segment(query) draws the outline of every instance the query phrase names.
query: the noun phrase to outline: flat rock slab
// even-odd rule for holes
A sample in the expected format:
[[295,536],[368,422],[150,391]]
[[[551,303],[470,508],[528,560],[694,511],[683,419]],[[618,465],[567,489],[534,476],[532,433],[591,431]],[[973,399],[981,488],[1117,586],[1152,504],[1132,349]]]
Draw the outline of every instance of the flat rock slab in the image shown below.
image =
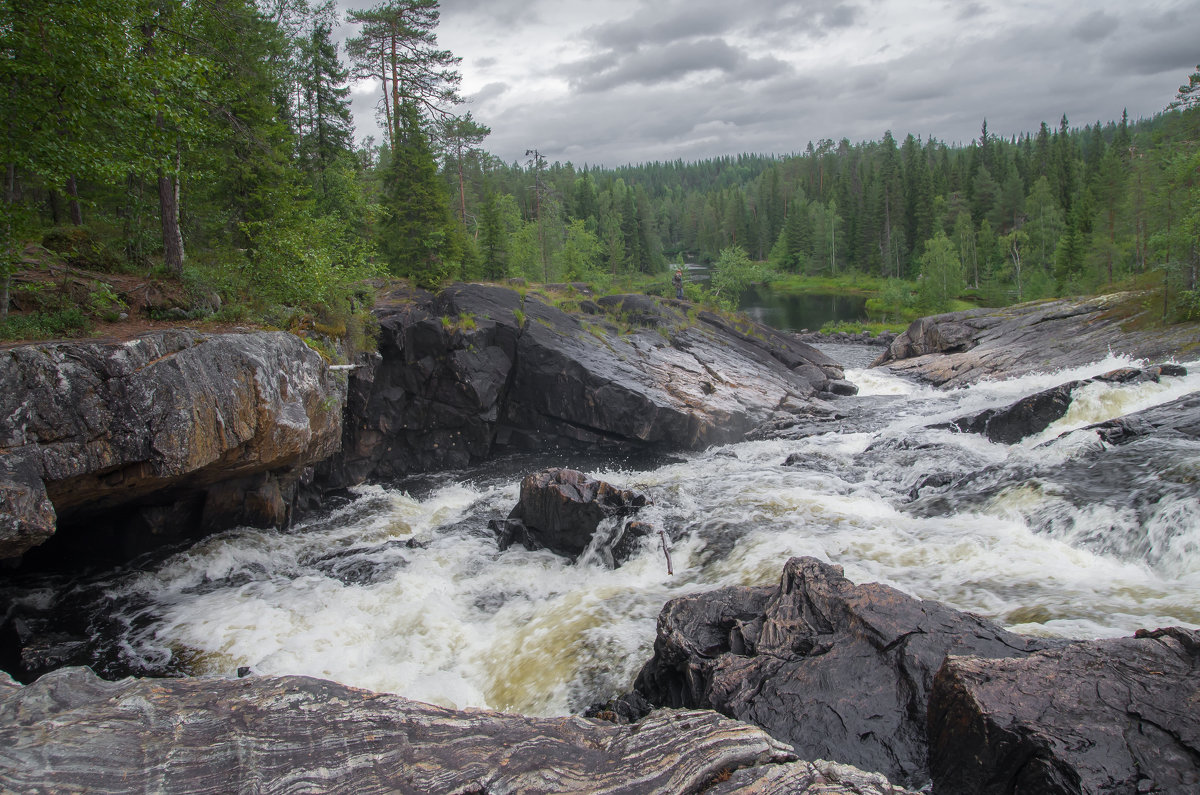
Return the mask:
[[1056,370],[1103,360],[1111,352],[1160,361],[1176,357],[1191,357],[1200,352],[1200,335],[1196,324],[1182,324],[1166,328],[1126,329],[1144,310],[1139,294],[1128,293],[1084,299],[1065,299],[1030,302],[1000,309],[978,309],[920,318],[895,340],[873,366],[887,366],[894,372],[937,385],[951,387],[973,384],[985,378],[1010,378],[1038,371]]
[[929,715],[930,762],[936,792],[1009,793],[1194,793],[1200,791],[1200,632],[1174,628],[1138,633],[1133,637],[1074,644],[1021,658],[997,659],[950,656],[937,675],[930,698]]
[[798,761],[790,748],[758,729],[707,711],[658,711],[637,724],[619,725],[577,717],[532,718],[480,710],[457,711],[299,676],[103,681],[82,667],[54,672],[23,688],[0,676],[0,789],[6,791],[195,793],[199,792],[320,793],[764,793],[813,793],[875,795],[901,792],[881,777],[836,764]]
[[948,653],[993,657],[1021,656],[1062,642],[1031,639],[1010,633],[989,621],[933,602],[918,600],[881,584],[854,585],[837,567],[812,558],[793,558],[786,563],[779,586],[727,588],[671,600],[659,615],[654,657],[643,669],[634,688],[653,704],[678,707],[708,707],[764,728],[773,736],[792,744],[802,757],[836,759],[914,787],[928,782],[926,758],[926,703],[934,677]]

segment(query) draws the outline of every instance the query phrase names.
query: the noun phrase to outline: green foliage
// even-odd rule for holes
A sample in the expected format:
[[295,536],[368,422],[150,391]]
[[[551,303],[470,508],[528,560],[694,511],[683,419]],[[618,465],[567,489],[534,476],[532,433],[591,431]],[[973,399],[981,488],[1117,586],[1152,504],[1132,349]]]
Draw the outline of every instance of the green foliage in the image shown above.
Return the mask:
[[736,307],[740,296],[750,285],[766,281],[770,275],[768,269],[761,263],[752,262],[744,249],[739,246],[732,246],[722,251],[712,271],[712,297],[718,303],[731,309]]
[[91,331],[92,323],[80,307],[67,307],[58,310],[21,315],[10,315],[0,323],[0,339],[9,340],[39,339],[82,336]]
[[410,278],[421,287],[436,287],[453,275],[457,264],[446,259],[443,250],[451,221],[444,187],[439,180],[426,134],[422,128],[416,106],[411,102],[404,102],[400,109],[402,124],[385,183],[385,206],[387,214],[382,226],[383,236],[381,246],[393,274]]
[[962,266],[955,245],[939,230],[927,244],[925,251],[921,258],[921,276],[919,285],[921,307],[937,312],[946,311],[952,301],[963,288]]

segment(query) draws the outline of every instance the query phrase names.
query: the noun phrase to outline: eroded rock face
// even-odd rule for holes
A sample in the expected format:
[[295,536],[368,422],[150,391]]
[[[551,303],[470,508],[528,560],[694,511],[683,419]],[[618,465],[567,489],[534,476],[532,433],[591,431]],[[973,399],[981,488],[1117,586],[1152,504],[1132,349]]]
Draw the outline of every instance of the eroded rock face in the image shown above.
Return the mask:
[[122,342],[53,342],[0,350],[0,418],[0,557],[14,557],[47,539],[61,525],[80,522],[118,506],[129,506],[129,521],[161,529],[153,516],[185,502],[195,507],[191,521],[212,530],[240,523],[268,526],[287,523],[294,490],[306,467],[332,454],[339,445],[344,389],[318,356],[294,336],[283,332],[207,335],[189,331],[163,331]]
[[876,795],[901,792],[881,778],[838,764],[798,762],[790,748],[757,729],[705,711],[661,711],[632,726],[578,718],[531,718],[479,710],[459,712],[302,676],[103,681],[84,668],[61,669],[23,688],[0,674],[0,787],[6,791],[54,791],[191,793],[217,791],[367,793],[636,793],[655,792],[854,793]]
[[[556,468],[532,474],[522,480],[518,503],[500,528],[502,550],[517,542],[531,549],[547,548],[561,555],[576,558],[587,549],[601,522],[607,519],[624,520],[649,503],[645,495],[629,490],[620,489],[606,482],[594,479],[576,470]],[[620,544],[626,531],[622,527],[622,537],[613,540]]]
[[356,373],[351,385],[352,422],[348,425],[341,455],[323,469],[325,482],[337,486],[476,464],[498,453],[561,448],[624,452],[699,448],[739,440],[766,420],[832,410],[823,400],[835,390],[848,392],[841,367],[812,347],[757,323],[741,326],[704,311],[689,318],[684,305],[641,296],[611,296],[585,304],[594,314],[564,312],[535,296],[496,286],[456,285],[437,295],[401,289],[383,299],[376,311],[381,327],[380,362]]
[[1200,350],[1200,338],[1194,324],[1143,330],[1126,330],[1121,327],[1131,318],[1122,307],[1138,300],[1137,295],[1123,294],[1081,300],[1069,299],[1031,302],[1001,309],[979,309],[927,317],[914,321],[876,361],[874,366],[886,365],[893,371],[938,385],[963,386],[988,377],[1015,377],[1037,371],[1054,370],[1103,360],[1110,353],[1123,353],[1153,361],[1191,355]]
[[930,696],[929,715],[930,764],[936,792],[1011,793],[1180,793],[1200,791],[1200,632],[1176,628],[1137,633],[1135,637],[1074,644],[1021,658],[995,659],[950,656],[937,674]]
[[841,569],[812,558],[793,558],[786,563],[779,586],[727,588],[671,600],[660,613],[654,655],[638,676],[635,689],[654,704],[678,707],[707,707],[765,728],[772,736],[792,744],[800,756],[833,759],[884,774],[893,781],[920,787],[929,780],[926,756],[926,705],[933,678],[948,654],[968,654],[983,658],[1020,656],[1061,643],[1021,637],[983,619],[876,584],[854,585],[842,575]]

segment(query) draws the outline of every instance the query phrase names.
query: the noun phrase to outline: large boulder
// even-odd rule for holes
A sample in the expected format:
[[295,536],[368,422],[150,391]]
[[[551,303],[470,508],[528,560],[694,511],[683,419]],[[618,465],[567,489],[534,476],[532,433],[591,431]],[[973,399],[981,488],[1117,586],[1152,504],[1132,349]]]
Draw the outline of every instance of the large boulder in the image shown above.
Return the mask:
[[1031,792],[1064,795],[1082,793],[1192,793],[1200,791],[1200,632],[1175,628],[1139,632],[1133,637],[1074,644],[1019,658],[998,659],[952,656],[945,661],[934,682],[929,703],[930,764],[936,792],[996,793]]
[[912,323],[876,361],[874,366],[888,366],[892,371],[946,387],[969,385],[985,378],[1005,378],[1087,364],[1105,359],[1112,352],[1152,360],[1164,360],[1174,357],[1188,357],[1200,351],[1200,336],[1194,323],[1161,328],[1132,328],[1132,322],[1148,311],[1144,294],[1125,293],[1084,299],[1063,299],[1031,302],[1000,309],[978,309],[920,318]]
[[[340,443],[344,387],[316,353],[295,336],[281,332],[207,335],[192,331],[160,331],[123,342],[49,342],[0,350],[0,546],[0,557],[17,557],[69,525],[86,547],[86,535],[98,535],[115,515],[116,534],[136,552],[139,543],[129,535],[178,537],[194,527],[210,531],[241,523],[267,526],[287,524],[297,484],[312,464],[331,455]],[[174,508],[189,505],[184,517]]]
[[934,676],[949,653],[983,658],[1021,656],[1061,643],[1017,636],[986,620],[932,602],[919,600],[880,584],[854,585],[836,567],[813,558],[793,558],[786,563],[779,586],[727,588],[671,600],[660,613],[653,656],[640,673],[634,688],[653,704],[676,707],[706,707],[765,728],[773,736],[792,744],[801,756],[833,759],[887,775],[890,780],[916,786],[927,784],[926,707]]
[[580,303],[581,311],[566,311],[539,294],[486,285],[454,285],[437,294],[401,288],[383,297],[375,310],[380,323],[380,360],[355,372],[350,385],[352,409],[341,454],[323,468],[324,483],[334,486],[404,477],[415,473],[476,464],[500,453],[564,449],[627,453],[698,448],[741,440],[754,428],[773,418],[828,412],[831,390],[848,391],[840,365],[810,346],[767,327],[702,311],[689,315],[685,304],[642,296],[612,296]]
[[[556,468],[532,474],[521,481],[519,502],[499,528],[502,550],[515,542],[532,549],[546,548],[560,555],[576,558],[587,549],[601,523],[606,519],[624,520],[649,503],[645,495],[629,490],[620,489],[606,482],[594,479],[576,470]],[[618,526],[615,530],[623,534],[627,530]]]
[[661,711],[632,726],[574,717],[535,718],[478,710],[461,712],[300,676],[103,681],[84,668],[69,667],[22,688],[0,673],[0,790],[17,792],[178,793],[210,792],[437,793],[561,793],[730,792],[884,795],[901,792],[881,778],[838,764],[797,761],[790,748],[757,729],[704,711]]

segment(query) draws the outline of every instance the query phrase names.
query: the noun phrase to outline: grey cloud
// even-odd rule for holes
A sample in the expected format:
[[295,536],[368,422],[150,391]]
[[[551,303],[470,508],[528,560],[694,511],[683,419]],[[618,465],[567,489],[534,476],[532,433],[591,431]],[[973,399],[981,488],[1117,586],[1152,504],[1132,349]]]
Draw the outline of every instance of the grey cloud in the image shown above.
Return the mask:
[[1148,76],[1178,70],[1180,79],[1185,79],[1190,67],[1181,68],[1180,64],[1195,64],[1200,56],[1196,42],[1195,31],[1187,28],[1177,28],[1166,32],[1161,31],[1144,39],[1138,38],[1122,38],[1115,53],[1108,59],[1108,74],[1129,73]]
[[956,19],[963,21],[969,20],[980,16],[986,13],[986,8],[981,2],[972,2],[964,4],[953,2],[948,4],[949,7],[957,10]]
[[785,63],[773,57],[754,59],[721,39],[704,39],[688,42],[680,42],[664,47],[640,49],[620,59],[615,58],[609,53],[579,62],[571,66],[569,73],[572,87],[582,92],[599,92],[630,84],[653,85],[682,78],[688,75],[716,70],[735,80],[761,80],[786,72],[790,67]]
[[1075,38],[1086,43],[1095,43],[1106,38],[1117,29],[1119,22],[1116,17],[1111,16],[1101,11],[1097,11],[1080,20],[1072,27],[1071,32]]
[[467,98],[467,101],[471,103],[484,104],[509,92],[510,88],[508,84],[501,82],[492,82],[485,85],[478,91]]
[[623,52],[633,51],[645,45],[663,45],[698,37],[713,36],[727,32],[738,16],[733,6],[727,3],[695,3],[671,5],[664,4],[642,14],[585,28],[584,36],[599,46]]

